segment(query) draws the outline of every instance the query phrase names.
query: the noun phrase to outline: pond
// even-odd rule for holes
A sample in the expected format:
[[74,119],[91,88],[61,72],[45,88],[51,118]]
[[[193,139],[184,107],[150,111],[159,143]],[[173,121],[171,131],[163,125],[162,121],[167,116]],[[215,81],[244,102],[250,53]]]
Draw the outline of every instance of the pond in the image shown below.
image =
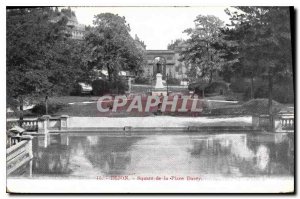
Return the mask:
[[30,162],[19,169],[10,177],[33,178],[78,178],[89,179],[102,178],[106,179],[112,176],[128,176],[133,179],[143,176],[187,176],[204,179],[215,179],[225,177],[290,177],[294,175],[294,135],[291,133],[242,133],[206,133],[201,132],[189,134],[185,133],[179,134],[156,134],[128,136],[114,135],[95,133],[71,133],[53,134],[46,136],[38,136],[33,139],[33,152],[34,158]]

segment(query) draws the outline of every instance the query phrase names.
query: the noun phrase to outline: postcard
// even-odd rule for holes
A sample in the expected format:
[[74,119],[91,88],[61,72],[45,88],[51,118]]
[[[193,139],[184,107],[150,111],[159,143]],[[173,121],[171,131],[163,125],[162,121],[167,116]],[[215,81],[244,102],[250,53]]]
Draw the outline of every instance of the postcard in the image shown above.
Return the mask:
[[281,7],[229,6],[225,7],[171,6],[78,7],[74,6],[24,7],[7,6],[6,12],[6,159],[7,193],[222,193],[295,193],[295,109],[295,53],[295,14],[294,7]]

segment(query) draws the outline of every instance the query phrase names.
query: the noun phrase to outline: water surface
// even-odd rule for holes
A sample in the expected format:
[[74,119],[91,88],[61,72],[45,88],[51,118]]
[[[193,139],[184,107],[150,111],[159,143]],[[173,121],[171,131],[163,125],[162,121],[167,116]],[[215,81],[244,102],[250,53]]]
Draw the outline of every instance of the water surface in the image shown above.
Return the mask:
[[75,133],[70,133],[66,134],[61,134],[35,137],[33,141],[33,151],[34,157],[32,161],[18,170],[12,176],[18,177],[35,178],[41,177],[46,178],[60,177],[61,178],[89,178],[94,179],[98,177],[122,176],[127,175],[135,177],[140,176],[189,176],[200,177],[203,179],[215,179],[221,177],[285,177],[294,175],[294,138],[293,134],[269,134],[261,133],[257,134],[247,133],[206,134],[204,133],[194,134],[166,135],[120,136],[112,136],[87,133],[83,134]]

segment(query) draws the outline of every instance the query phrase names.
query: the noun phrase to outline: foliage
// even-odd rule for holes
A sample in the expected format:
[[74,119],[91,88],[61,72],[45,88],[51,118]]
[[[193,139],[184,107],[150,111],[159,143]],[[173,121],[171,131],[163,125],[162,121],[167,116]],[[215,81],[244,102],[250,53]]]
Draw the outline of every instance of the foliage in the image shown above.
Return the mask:
[[130,27],[126,22],[125,18],[114,14],[108,13],[103,13],[95,16],[94,23],[95,27],[91,27],[89,31],[86,35],[85,39],[87,46],[90,50],[88,54],[89,60],[89,64],[96,67],[98,69],[107,69],[109,78],[110,81],[118,78],[119,71],[123,70],[127,70],[135,72],[138,71],[143,61],[143,53],[141,49],[137,47],[135,40],[129,35]]
[[108,94],[124,94],[127,89],[128,91],[128,85],[127,85],[125,80],[121,79],[120,79],[113,81],[113,82],[105,80],[96,80],[92,82],[93,94],[97,96],[102,96]]
[[6,64],[7,74],[7,94],[8,98],[13,98],[18,100],[22,106],[24,100],[29,101],[37,97],[50,95],[63,92],[76,78],[80,69],[77,65],[79,58],[75,59],[76,55],[74,51],[79,45],[70,40],[68,28],[66,25],[68,21],[66,17],[57,17],[61,14],[59,12],[47,7],[41,7],[37,8],[19,8],[7,9],[6,13],[7,21],[7,30],[6,34],[7,40],[7,60]]
[[202,94],[202,90],[204,90],[209,84],[205,81],[197,81],[199,82],[190,83],[188,86],[188,90],[190,91],[201,92]]
[[[72,96],[79,96],[83,95],[82,86],[77,82],[75,83],[74,83],[72,87],[68,90],[69,91],[65,93],[68,94]],[[89,94],[91,93],[87,93],[85,94]]]
[[109,83],[108,81],[99,79],[100,80],[95,80],[92,82],[93,94],[94,95],[101,96],[106,94],[109,93],[110,90]]
[[[288,81],[285,82],[277,83],[274,85],[273,94],[273,99],[281,103],[294,103],[294,98],[293,83]],[[269,89],[268,84],[264,81],[255,81],[254,84],[254,97],[257,98],[267,98],[269,93]],[[248,100],[251,99],[250,87],[247,87],[247,88],[244,94],[244,100]]]
[[125,94],[125,92],[129,89],[128,85],[128,81],[127,80],[122,78],[118,78],[118,79],[112,82],[111,83],[111,87],[110,85],[111,90],[110,92],[114,94]]
[[206,87],[205,89],[205,93],[209,93],[207,94],[213,93],[217,93],[215,92],[219,93],[220,91],[220,89],[222,89],[224,93],[223,94],[228,91],[228,87],[226,83],[227,82],[218,81],[220,82],[213,82]]
[[136,85],[137,84],[149,84],[149,78],[141,76],[137,76],[139,77],[136,77],[134,81]]
[[182,51],[181,56],[182,56],[181,60],[187,62],[192,67],[189,71],[188,75],[194,75],[193,79],[208,79],[208,83],[212,83],[213,73],[221,70],[222,66],[224,65],[223,52],[216,47],[222,42],[220,35],[221,33],[221,29],[223,26],[223,21],[216,17],[210,15],[206,16],[198,15],[195,21],[195,28],[190,28],[185,30],[184,32],[187,33],[190,38],[186,42],[186,48]]
[[[67,107],[67,105],[62,103],[52,102],[50,103],[48,103],[48,114],[54,114],[59,111],[66,107]],[[46,107],[44,102],[41,102],[37,104],[31,109],[32,114],[33,113],[39,115],[44,115],[46,112]]]
[[246,80],[242,78],[238,78],[230,84],[229,88],[234,92],[238,93],[242,93],[246,92],[246,90],[250,87],[250,83],[246,81],[244,81]]
[[[240,45],[237,46],[238,58],[239,64],[235,65],[235,68],[231,68],[236,75],[252,78],[268,76],[270,78],[269,82],[273,82],[277,77],[286,77],[291,82],[293,78],[292,75],[292,58],[290,21],[291,11],[288,7],[237,7],[235,12],[225,11],[230,15],[233,29],[232,29],[226,33],[228,41],[234,41]],[[269,84],[268,92],[272,92],[272,84]],[[258,92],[263,92],[263,87],[262,89]],[[253,91],[253,84],[251,84],[252,89]]]
[[180,80],[172,77],[170,77],[167,79],[167,83],[170,85],[180,85]]
[[[264,98],[260,98],[256,99],[252,99],[246,102],[242,105],[242,110],[243,108],[245,112],[253,114],[267,114],[268,112],[268,99]],[[272,112],[275,113],[279,112],[284,106],[278,102],[274,100],[272,102],[273,106],[272,108]]]
[[180,45],[184,43],[184,40],[182,39],[176,39],[175,41],[171,41],[171,42],[172,43],[168,44],[167,49],[170,50],[174,50],[179,47],[180,47]]
[[288,84],[284,84],[274,85],[273,97],[274,99],[275,100],[281,103],[294,103],[294,98],[293,83],[286,83]]

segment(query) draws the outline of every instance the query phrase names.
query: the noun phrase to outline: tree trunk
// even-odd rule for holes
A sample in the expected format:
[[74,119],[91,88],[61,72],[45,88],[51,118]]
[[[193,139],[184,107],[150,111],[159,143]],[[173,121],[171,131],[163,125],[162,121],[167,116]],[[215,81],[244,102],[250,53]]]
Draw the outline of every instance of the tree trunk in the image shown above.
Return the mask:
[[255,78],[251,77],[251,99],[254,99],[254,79]]
[[22,126],[22,125],[24,117],[23,106],[24,108],[23,102],[24,104],[23,97],[20,97],[20,107],[19,105],[20,110],[19,121],[19,126],[23,127]]
[[44,114],[48,115],[48,96],[46,96],[45,99],[45,109],[46,113]]
[[112,70],[108,69],[108,80],[111,81],[112,79],[111,71]]
[[271,68],[269,68],[268,76],[269,82],[269,92],[268,107],[269,117],[270,123],[270,127],[271,129],[269,130],[273,131],[274,129],[273,120],[272,105],[272,94],[273,84],[273,80],[272,75]]
[[213,74],[212,70],[210,71],[209,84],[213,83],[212,82]]
[[109,64],[107,64],[108,78],[109,81],[112,81],[112,71],[110,67],[109,68]]
[[[209,52],[209,45],[207,41],[207,56],[208,68],[210,65],[210,60],[211,58]],[[212,71],[210,67],[210,74],[209,81],[209,85],[212,81]]]

